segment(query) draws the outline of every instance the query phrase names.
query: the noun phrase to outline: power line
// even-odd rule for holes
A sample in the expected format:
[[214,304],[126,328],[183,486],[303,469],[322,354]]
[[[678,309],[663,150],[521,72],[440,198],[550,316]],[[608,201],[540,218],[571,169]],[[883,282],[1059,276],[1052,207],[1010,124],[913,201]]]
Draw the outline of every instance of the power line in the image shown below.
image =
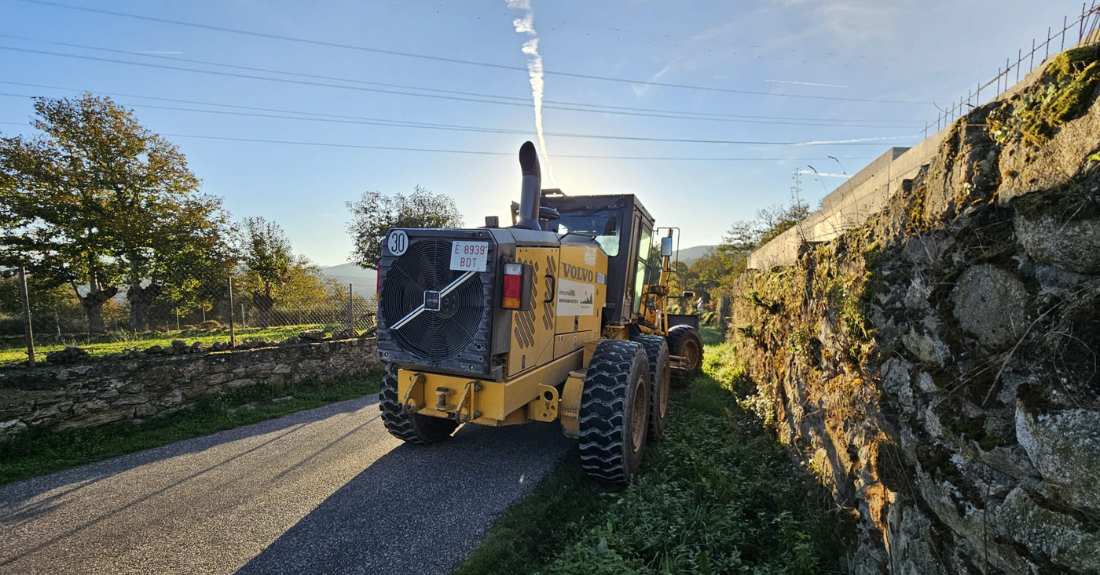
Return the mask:
[[[418,152],[505,156],[513,156],[515,152],[500,152],[469,150],[461,150],[380,146],[319,142],[230,137],[186,134],[161,134],[166,137],[203,139],[239,142],[328,147]],[[713,161],[736,162],[773,161],[815,161],[823,158],[754,158],[732,157],[668,157],[618,156],[592,155],[566,155],[554,154],[555,158],[590,159],[666,161]],[[864,160],[870,158],[843,158],[850,160]]]
[[[40,0],[13,0],[18,2],[104,15],[148,21],[220,32],[334,48],[457,64],[522,72],[528,74],[526,66],[517,66],[376,48],[225,27],[95,8],[76,6]],[[543,74],[635,85],[644,85],[722,93],[815,100],[841,101],[867,103],[925,105],[929,102],[905,100],[881,100],[832,96],[817,96],[744,90],[623,78],[547,70]]]
[[[529,104],[433,94],[425,94],[359,86],[351,86],[285,78],[276,78],[246,74],[189,68],[177,66],[114,59],[6,46],[0,46],[0,50],[120,64],[151,68],[264,81],[377,93],[447,100],[510,106],[528,108]],[[716,122],[783,124],[782,122],[739,120],[724,118],[696,117],[596,109],[574,108],[544,105],[543,109],[553,109],[589,113],[610,114],[671,119]],[[878,125],[872,126],[795,123],[790,125],[815,125],[823,127],[869,127],[876,128],[889,127]]]
[[[316,117],[289,116],[284,114],[315,114],[307,112],[250,107],[250,109],[279,113],[261,113],[218,110],[211,110],[147,104],[138,104],[137,107],[199,113],[235,116],[320,122],[343,124],[356,124],[406,128],[469,132],[530,135],[531,130],[522,130],[463,125],[411,122],[354,116]],[[882,144],[869,142],[791,142],[720,140],[689,138],[670,138],[574,133],[546,132],[547,136],[565,138],[694,144],[780,146],[842,145],[849,146],[879,146]],[[0,97],[33,98],[33,96],[0,92]],[[217,104],[194,102],[201,105],[219,106]]]
[[[157,54],[145,54],[128,51],[64,42],[38,39],[0,33],[0,38],[126,55],[243,70],[376,86],[391,88],[406,89],[481,98],[490,98],[522,102],[524,107],[531,105],[533,101],[528,97],[519,97],[442,89],[418,86],[377,82],[351,78],[313,74],[193,59]],[[812,122],[805,125],[830,125],[835,124],[846,125],[852,122],[858,122],[866,124],[885,123],[900,123],[896,120],[790,117],[715,113],[711,112],[699,112],[654,108],[618,106],[544,99],[544,104],[637,112],[649,112],[711,118],[733,118],[749,120],[771,120],[788,121],[793,125],[800,125],[793,122]],[[569,109],[550,106],[553,109]],[[908,122],[915,125],[920,122]],[[860,127],[876,127],[872,125]],[[894,125],[889,127],[903,127]]]

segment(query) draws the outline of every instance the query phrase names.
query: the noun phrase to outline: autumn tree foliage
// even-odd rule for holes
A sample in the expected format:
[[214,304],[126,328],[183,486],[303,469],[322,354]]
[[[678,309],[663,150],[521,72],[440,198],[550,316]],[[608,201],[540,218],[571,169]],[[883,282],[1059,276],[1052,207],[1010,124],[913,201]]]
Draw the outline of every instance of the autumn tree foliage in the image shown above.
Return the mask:
[[418,185],[411,194],[384,195],[375,191],[364,192],[358,201],[348,202],[347,207],[352,211],[353,219],[347,228],[355,244],[351,257],[354,263],[362,267],[376,269],[381,261],[382,246],[388,231],[392,228],[454,228],[463,226],[462,217],[453,199],[446,195],[434,193]]
[[0,138],[0,265],[25,265],[39,281],[54,285],[70,285],[85,312],[90,332],[103,332],[102,306],[124,287],[131,311],[130,328],[138,330],[148,328],[148,312],[155,299],[168,291],[181,298],[197,285],[196,272],[214,264],[225,255],[221,247],[228,220],[219,198],[200,193],[199,183],[178,147],[141,125],[133,113],[105,97],[86,94],[77,98],[36,98],[34,127],[42,134]]

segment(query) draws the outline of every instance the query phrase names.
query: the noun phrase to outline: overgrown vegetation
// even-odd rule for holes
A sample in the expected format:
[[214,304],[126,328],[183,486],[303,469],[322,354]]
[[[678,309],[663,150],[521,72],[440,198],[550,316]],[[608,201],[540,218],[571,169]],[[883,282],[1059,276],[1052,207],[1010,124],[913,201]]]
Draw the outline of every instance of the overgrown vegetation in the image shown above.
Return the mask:
[[583,475],[575,451],[524,500],[514,506],[492,529],[479,548],[452,572],[456,575],[528,574],[561,575],[692,573],[819,573],[841,570],[844,546],[826,502],[829,496],[791,462],[788,452],[758,418],[739,407],[734,392],[744,379],[729,347],[719,342],[716,330],[706,330],[707,346],[704,371],[688,389],[672,394],[669,433],[661,442],[648,445],[641,473],[626,490],[607,489]]
[[1024,141],[1034,144],[1044,144],[1060,126],[1084,113],[1100,80],[1100,51],[1095,45],[1068,50],[1058,55],[1045,69],[1038,88],[1013,98],[1010,105],[1002,107],[990,114],[988,120],[991,134],[998,143],[1018,134]]
[[21,480],[158,446],[184,439],[233,428],[307,409],[362,396],[379,390],[380,374],[364,377],[346,378],[324,383],[312,381],[286,387],[261,384],[202,398],[192,407],[154,418],[142,423],[126,422],[98,427],[57,432],[45,429],[30,429],[5,442],[0,442],[0,484]]

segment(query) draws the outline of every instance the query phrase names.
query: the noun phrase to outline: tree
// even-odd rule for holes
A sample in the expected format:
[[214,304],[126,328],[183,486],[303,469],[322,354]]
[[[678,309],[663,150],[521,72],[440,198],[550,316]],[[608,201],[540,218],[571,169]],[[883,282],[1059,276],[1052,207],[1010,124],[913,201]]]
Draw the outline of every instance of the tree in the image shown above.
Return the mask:
[[23,263],[37,275],[58,284],[69,284],[80,299],[91,332],[103,332],[102,306],[126,284],[131,310],[131,328],[144,329],[151,301],[173,284],[187,283],[187,266],[219,242],[225,219],[219,199],[198,193],[199,180],[191,173],[178,147],[140,125],[133,113],[107,98],[86,94],[76,99],[35,99],[36,127],[44,136],[0,138],[0,190],[5,208],[0,218],[0,264]]
[[365,268],[377,269],[381,259],[382,247],[387,231],[392,228],[448,228],[461,227],[463,223],[462,217],[453,199],[444,194],[437,194],[416,185],[413,194],[388,196],[372,191],[365,192],[357,202],[347,202],[347,207],[352,211],[353,219],[347,228],[355,243],[355,248],[351,255],[353,262]]
[[261,217],[250,217],[242,222],[241,238],[243,242],[241,253],[245,269],[243,287],[249,290],[254,305],[260,312],[261,322],[266,328],[271,322],[271,312],[277,300],[276,289],[289,281],[289,273],[294,260],[291,243],[280,226]]

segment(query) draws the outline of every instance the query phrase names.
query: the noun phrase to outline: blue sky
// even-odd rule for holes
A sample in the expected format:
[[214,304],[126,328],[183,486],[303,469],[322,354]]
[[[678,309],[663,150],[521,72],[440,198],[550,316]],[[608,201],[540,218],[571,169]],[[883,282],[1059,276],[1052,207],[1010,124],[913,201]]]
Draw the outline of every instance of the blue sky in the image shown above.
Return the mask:
[[[535,37],[545,70],[543,124],[557,185],[570,194],[636,192],[661,224],[683,227],[683,246],[717,243],[730,224],[787,199],[794,171],[813,165],[821,172],[853,174],[891,145],[910,145],[937,108],[994,76],[1008,56],[1082,10],[1077,1],[975,0],[771,0],[724,2],[629,0],[529,0],[535,34],[518,32],[514,21],[528,16],[521,0],[434,1],[430,0],[305,2],[244,0],[57,2],[72,5],[332,43],[501,65],[496,68],[290,41],[8,0],[0,0],[0,48],[0,63],[0,93],[65,97],[78,92],[10,84],[14,82],[106,93],[135,110],[142,123],[180,145],[207,192],[222,196],[235,217],[261,215],[283,225],[298,251],[324,266],[343,263],[351,249],[345,204],[365,190],[408,193],[417,184],[455,198],[469,225],[480,225],[485,215],[505,215],[519,191],[518,146],[535,137],[531,82],[522,45]],[[652,138],[790,143],[885,138],[856,145],[791,146],[664,142],[571,137],[567,134]],[[30,131],[5,122],[29,122],[33,109],[28,97],[0,96],[0,130],[7,135]],[[507,155],[435,153],[205,139],[185,136],[493,152]],[[507,130],[521,133],[423,129],[362,123],[362,118]],[[802,196],[813,205],[843,179],[802,177]],[[573,77],[562,73],[756,92],[745,94]],[[377,86],[362,81],[501,97],[506,99]],[[713,115],[704,119],[667,118],[648,109]],[[707,160],[635,160],[565,156],[671,157]],[[26,50],[144,63],[148,66],[49,55]],[[442,95],[452,99],[415,97],[407,93]],[[258,114],[272,117],[219,114],[210,111]],[[277,83],[238,75],[281,78]],[[274,112],[209,104],[290,111]],[[610,114],[608,106],[632,115]],[[225,66],[262,68],[270,73]]]

